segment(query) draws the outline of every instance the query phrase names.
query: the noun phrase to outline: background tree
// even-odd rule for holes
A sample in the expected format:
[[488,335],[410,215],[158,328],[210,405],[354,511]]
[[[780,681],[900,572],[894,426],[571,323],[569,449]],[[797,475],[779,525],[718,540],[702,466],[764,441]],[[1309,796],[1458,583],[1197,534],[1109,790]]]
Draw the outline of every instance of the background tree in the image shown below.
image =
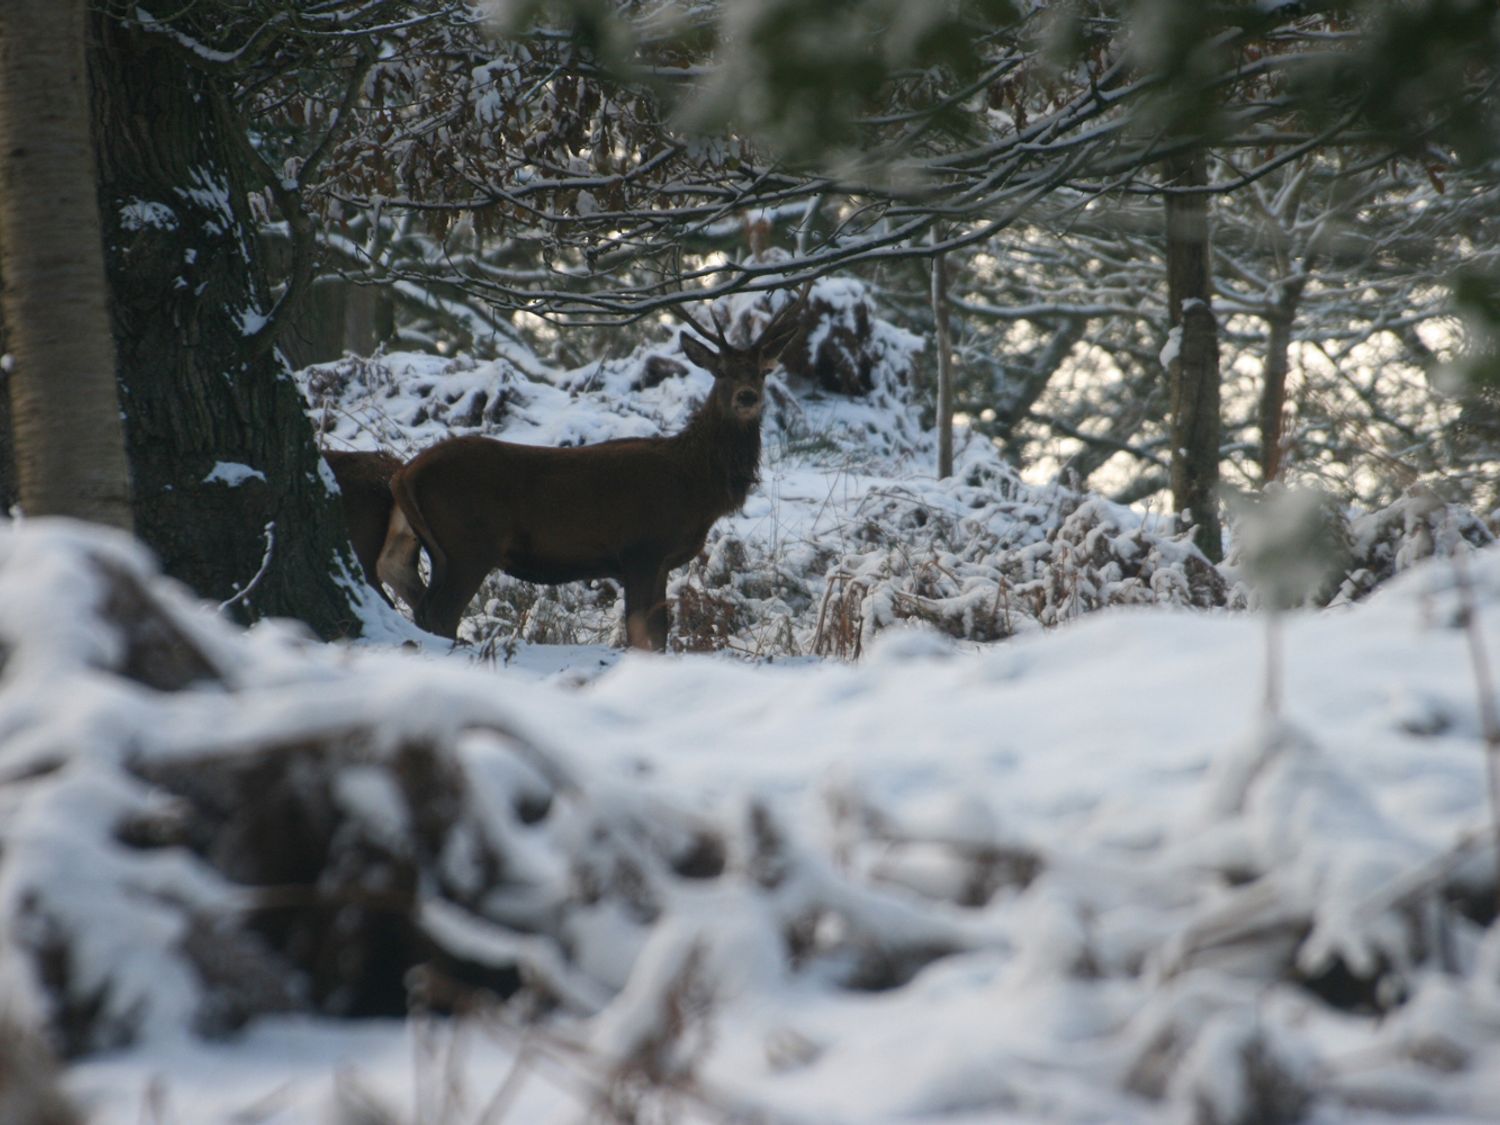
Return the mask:
[[[929,254],[948,261],[959,408],[1027,463],[1109,480],[1116,496],[1138,499],[1163,486],[1171,457],[1159,359],[1168,324],[1164,245],[1156,168],[1186,144],[1209,154],[1205,187],[1228,234],[1240,200],[1311,160],[1345,175],[1400,169],[1368,199],[1392,215],[1426,181],[1454,185],[1494,134],[1494,23],[1462,0],[1434,0],[1393,14],[1383,5],[1199,5],[1170,0],[1023,5],[981,0],[956,5],[741,3],[506,4],[515,19],[501,37],[459,5],[202,3],[160,19],[123,0],[96,16],[95,101],[122,388],[142,533],[199,592],[227,599],[270,559],[242,613],[291,612],[332,634],[353,616],[337,518],[276,344],[319,276],[382,286],[392,316],[378,337],[494,351],[547,319],[572,329],[544,336],[560,357],[595,354],[592,326],[642,320],[677,302],[856,269],[894,304],[931,323]],[[1225,237],[1215,254],[1225,397],[1220,463],[1251,480],[1269,428],[1244,388],[1283,381],[1260,348],[1269,301],[1253,279],[1283,278],[1282,298],[1300,284],[1286,339],[1286,455],[1332,466],[1357,443],[1319,439],[1319,416],[1382,415],[1426,439],[1451,411],[1363,378],[1366,345],[1397,340],[1422,380],[1420,347],[1445,359],[1449,341],[1422,336],[1426,320],[1456,316],[1440,275],[1363,325],[1339,322],[1363,282],[1359,254],[1306,237],[1305,218],[1289,213],[1291,244],[1311,251],[1279,273],[1269,242]],[[774,231],[775,253],[742,252],[746,216]],[[1366,261],[1397,290],[1401,269],[1368,238]],[[1444,53],[1415,56],[1399,46],[1422,35]],[[1206,112],[1162,117],[1162,97]],[[1419,471],[1441,459],[1419,442]],[[1315,375],[1339,394],[1308,395]],[[1346,482],[1372,493],[1357,465]]]
[[[1361,498],[1373,498],[1392,478],[1366,472],[1391,450],[1318,440],[1317,415],[1335,410],[1347,420],[1410,417],[1426,431],[1442,411],[1403,375],[1385,386],[1299,394],[1291,412],[1247,404],[1309,381],[1307,342],[1380,331],[1334,321],[1358,303],[1316,283],[1313,230],[1360,213],[1351,199],[1287,216],[1284,236],[1259,235],[1262,188],[1316,162],[1318,185],[1383,169],[1392,181],[1377,197],[1398,207],[1437,162],[1454,162],[1493,72],[1478,44],[1495,38],[1455,1],[1427,4],[1420,15],[1463,63],[1440,79],[1442,98],[1420,89],[1404,118],[1385,106],[1393,16],[1380,5],[1203,6],[1171,0],[1016,7],[977,3],[917,14],[873,0],[842,7],[837,28],[819,5],[721,5],[551,6],[508,5],[522,16],[504,41],[427,24],[383,58],[360,124],[341,147],[323,197],[330,219],[385,222],[394,236],[369,241],[376,270],[455,314],[449,332],[480,350],[524,324],[518,310],[569,322],[575,363],[592,353],[587,324],[641,317],[675,301],[856,269],[917,324],[934,326],[928,270],[904,271],[904,258],[942,252],[949,262],[960,411],[1031,465],[1050,463],[1087,477],[1106,469],[1111,492],[1130,500],[1166,486],[1171,455],[1159,358],[1168,327],[1166,251],[1159,219],[1146,219],[1160,161],[1187,142],[1211,152],[1202,189],[1233,233],[1213,265],[1251,267],[1224,277],[1222,462],[1233,480],[1259,485],[1269,451],[1284,450]],[[761,215],[777,234],[779,256],[736,254],[745,214]],[[1418,85],[1438,61],[1402,72]],[[425,65],[434,56],[462,62],[450,70]],[[1294,432],[1265,435],[1283,414]],[[415,45],[441,33],[443,50]],[[1356,355],[1337,374],[1347,384]]]

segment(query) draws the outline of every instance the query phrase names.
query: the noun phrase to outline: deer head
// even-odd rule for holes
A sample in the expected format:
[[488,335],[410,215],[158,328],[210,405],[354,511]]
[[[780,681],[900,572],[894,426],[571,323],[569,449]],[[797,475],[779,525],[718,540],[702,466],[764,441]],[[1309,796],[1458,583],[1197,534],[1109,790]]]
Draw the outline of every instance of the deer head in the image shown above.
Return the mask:
[[712,331],[708,330],[683,309],[676,312],[704,338],[713,340],[717,350],[686,332],[681,333],[681,347],[690,361],[714,375],[713,403],[721,414],[747,426],[758,425],[764,408],[764,378],[800,328],[799,315],[808,292],[805,285],[800,295],[776,312],[754,340],[742,348],[730,343],[716,311],[711,311]]

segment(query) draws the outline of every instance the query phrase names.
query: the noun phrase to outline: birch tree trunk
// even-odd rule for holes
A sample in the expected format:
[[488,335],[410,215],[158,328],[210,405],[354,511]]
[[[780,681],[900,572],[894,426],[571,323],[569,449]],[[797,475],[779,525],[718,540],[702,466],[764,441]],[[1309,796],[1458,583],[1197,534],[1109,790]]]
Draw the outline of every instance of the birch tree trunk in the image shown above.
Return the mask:
[[17,500],[28,516],[65,515],[129,530],[132,526],[130,486],[109,316],[85,65],[86,0],[3,0],[0,4],[0,283],[10,360],[1,378],[8,393]]

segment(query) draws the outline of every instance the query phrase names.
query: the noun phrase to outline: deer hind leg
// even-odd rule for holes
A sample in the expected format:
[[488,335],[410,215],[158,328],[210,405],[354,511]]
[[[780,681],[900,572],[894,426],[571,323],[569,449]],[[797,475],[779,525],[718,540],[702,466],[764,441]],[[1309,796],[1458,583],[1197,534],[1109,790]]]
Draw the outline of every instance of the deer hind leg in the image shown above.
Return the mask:
[[379,579],[387,584],[415,611],[426,593],[418,568],[420,540],[400,509],[396,507],[392,511],[385,540],[376,562],[376,572]]

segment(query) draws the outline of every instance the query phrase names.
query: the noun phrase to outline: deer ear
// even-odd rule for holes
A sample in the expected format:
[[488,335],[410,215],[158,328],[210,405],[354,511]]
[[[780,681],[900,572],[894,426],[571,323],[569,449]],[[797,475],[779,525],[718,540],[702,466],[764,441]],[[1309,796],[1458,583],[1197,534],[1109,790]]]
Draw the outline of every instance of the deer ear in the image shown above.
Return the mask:
[[719,355],[695,337],[684,331],[681,335],[680,340],[683,352],[691,362],[717,376],[719,367]]

